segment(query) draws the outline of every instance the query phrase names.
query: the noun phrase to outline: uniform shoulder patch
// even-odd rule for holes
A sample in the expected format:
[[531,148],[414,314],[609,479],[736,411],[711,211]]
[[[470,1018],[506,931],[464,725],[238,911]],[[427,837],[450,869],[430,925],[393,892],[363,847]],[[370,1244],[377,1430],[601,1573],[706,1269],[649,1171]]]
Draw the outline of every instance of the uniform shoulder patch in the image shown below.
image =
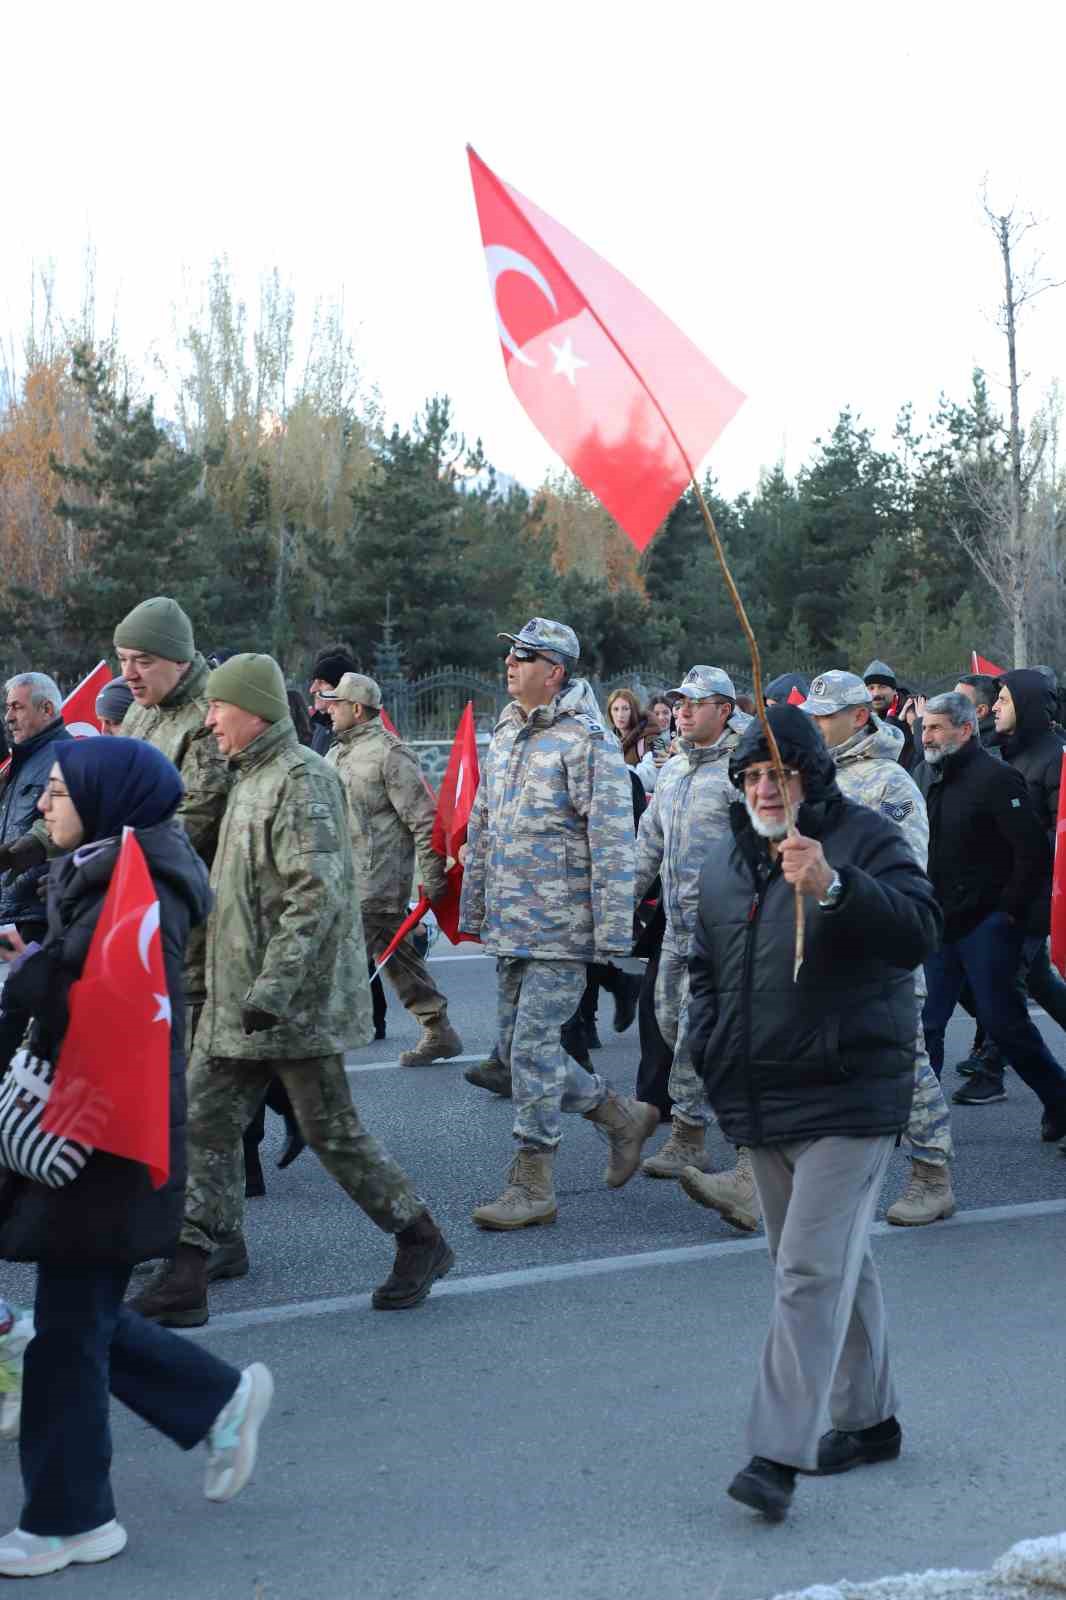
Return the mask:
[[901,802],[883,801],[880,807],[882,813],[897,824],[901,824],[914,810],[914,803],[910,801]]

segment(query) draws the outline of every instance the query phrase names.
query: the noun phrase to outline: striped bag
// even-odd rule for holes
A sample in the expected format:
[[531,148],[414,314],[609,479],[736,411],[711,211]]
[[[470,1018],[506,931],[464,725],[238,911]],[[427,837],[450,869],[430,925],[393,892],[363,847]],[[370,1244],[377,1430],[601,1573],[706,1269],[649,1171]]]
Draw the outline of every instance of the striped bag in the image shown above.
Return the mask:
[[79,1177],[94,1147],[66,1137],[44,1132],[40,1125],[51,1094],[55,1069],[52,1063],[20,1048],[14,1055],[0,1082],[0,1166],[52,1188],[61,1188]]

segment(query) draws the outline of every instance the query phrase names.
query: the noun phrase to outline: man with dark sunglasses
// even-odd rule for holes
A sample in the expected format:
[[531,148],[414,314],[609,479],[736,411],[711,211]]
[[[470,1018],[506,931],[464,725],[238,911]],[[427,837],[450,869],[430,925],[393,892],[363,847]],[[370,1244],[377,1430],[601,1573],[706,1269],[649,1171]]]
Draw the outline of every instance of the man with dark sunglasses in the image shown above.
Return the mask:
[[619,1188],[635,1173],[644,1141],[659,1123],[657,1108],[617,1096],[602,1077],[580,1070],[563,1052],[559,1030],[576,1009],[586,982],[585,964],[628,955],[632,944],[634,853],[631,788],[618,745],[605,729],[589,683],[572,675],[580,654],[577,636],[566,624],[535,617],[516,635],[505,634],[507,687],[512,699],[493,733],[469,825],[460,924],[497,957],[500,1056],[511,1073],[516,1154],[500,1198],[474,1210],[474,1222],[489,1230],[508,1230],[555,1221],[556,1205],[552,1172],[563,1112],[578,1112],[605,1130],[609,1145],[607,1185]]

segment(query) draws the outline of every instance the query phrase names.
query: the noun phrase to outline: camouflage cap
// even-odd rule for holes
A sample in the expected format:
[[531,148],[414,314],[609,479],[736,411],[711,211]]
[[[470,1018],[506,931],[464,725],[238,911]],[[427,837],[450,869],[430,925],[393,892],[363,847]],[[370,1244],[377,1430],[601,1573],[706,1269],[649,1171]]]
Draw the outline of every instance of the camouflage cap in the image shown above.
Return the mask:
[[333,690],[318,690],[317,698],[325,702],[343,701],[355,704],[360,704],[379,710],[382,705],[382,695],[380,687],[375,680],[365,675],[354,672],[345,672]]
[[564,659],[576,661],[581,654],[577,635],[570,627],[560,622],[541,618],[534,618],[525,624],[518,635],[502,632],[498,633],[498,637],[533,650],[549,652]]
[[812,682],[808,696],[798,709],[813,715],[822,716],[831,715],[852,707],[872,704],[872,697],[868,686],[857,674],[844,670],[832,670],[818,675]]
[[667,698],[681,697],[699,701],[718,695],[736,702],[736,692],[733,682],[725,671],[714,666],[696,665],[691,668],[680,685],[675,688],[666,691]]

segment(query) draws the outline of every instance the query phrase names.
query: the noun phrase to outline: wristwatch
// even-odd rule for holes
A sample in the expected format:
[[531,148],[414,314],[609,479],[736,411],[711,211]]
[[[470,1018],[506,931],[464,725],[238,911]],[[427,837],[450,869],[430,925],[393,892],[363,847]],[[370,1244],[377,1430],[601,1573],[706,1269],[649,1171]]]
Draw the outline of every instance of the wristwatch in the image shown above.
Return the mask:
[[838,872],[834,871],[832,880],[825,893],[824,897],[819,898],[818,905],[825,909],[831,909],[836,907],[844,891],[844,885]]

